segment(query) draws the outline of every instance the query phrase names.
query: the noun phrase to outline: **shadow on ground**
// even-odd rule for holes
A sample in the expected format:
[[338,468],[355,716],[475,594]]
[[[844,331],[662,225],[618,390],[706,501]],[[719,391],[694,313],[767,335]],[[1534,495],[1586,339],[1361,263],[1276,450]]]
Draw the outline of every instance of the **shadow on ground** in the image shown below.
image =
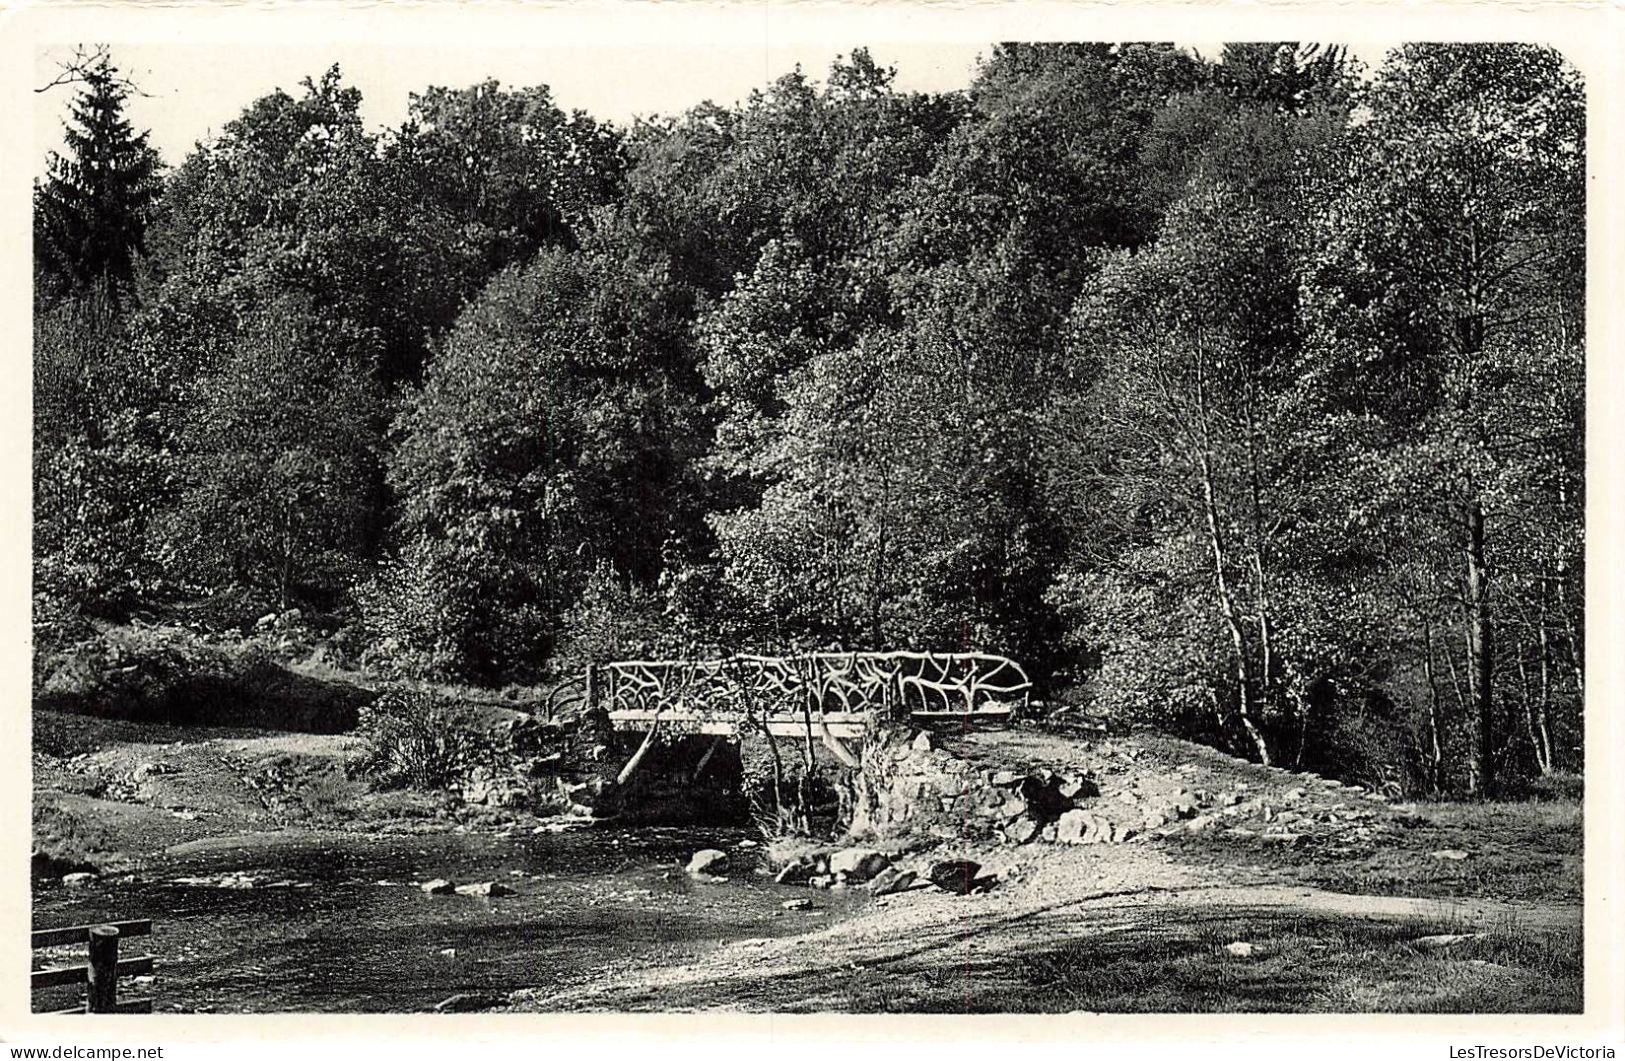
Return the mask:
[[1077,914],[1074,932],[1061,939],[1014,924],[1033,915],[978,920],[953,936],[873,959],[816,965],[774,975],[728,976],[684,985],[679,1002],[660,990],[631,988],[593,1002],[594,1008],[747,1010],[970,1013],[1059,1012],[1581,1012],[1582,1006],[1581,938],[1577,933],[1533,929],[1507,922],[1442,948],[1416,944],[1423,937],[1474,932],[1458,923],[1413,919],[1391,922],[1357,916],[1229,907],[1212,911],[1120,905]]

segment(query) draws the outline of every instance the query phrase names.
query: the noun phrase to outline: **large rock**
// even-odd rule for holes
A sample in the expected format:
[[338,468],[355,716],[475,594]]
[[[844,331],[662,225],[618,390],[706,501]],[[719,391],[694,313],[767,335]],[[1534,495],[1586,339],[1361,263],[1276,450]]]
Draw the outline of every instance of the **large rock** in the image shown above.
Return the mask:
[[797,859],[782,866],[776,874],[774,879],[776,884],[791,885],[806,884],[817,871],[815,863],[807,859]]
[[694,854],[687,865],[686,872],[695,876],[711,876],[720,875],[727,870],[727,856],[725,852],[715,849],[703,849]]
[[1022,844],[1030,842],[1036,837],[1040,830],[1039,824],[1031,818],[1019,817],[1004,827],[1003,832],[1005,838],[1016,844]]
[[1027,803],[1028,812],[1042,822],[1056,819],[1072,808],[1072,801],[1059,791],[1060,780],[1046,770],[1032,773],[1020,783],[1019,794]]
[[911,887],[917,879],[917,875],[914,871],[900,870],[895,867],[888,867],[871,880],[867,887],[874,896],[882,896],[903,891]]
[[833,853],[829,859],[829,872],[838,876],[845,873],[847,881],[855,883],[868,881],[890,865],[891,859],[885,854],[877,850],[860,848],[848,848]]
[[1063,814],[1056,820],[1054,841],[1059,843],[1078,844],[1083,843],[1094,817],[1085,810],[1072,810]]
[[933,864],[928,871],[928,879],[938,887],[956,894],[965,895],[979,887],[978,878],[980,864],[973,861],[960,859],[941,861]]

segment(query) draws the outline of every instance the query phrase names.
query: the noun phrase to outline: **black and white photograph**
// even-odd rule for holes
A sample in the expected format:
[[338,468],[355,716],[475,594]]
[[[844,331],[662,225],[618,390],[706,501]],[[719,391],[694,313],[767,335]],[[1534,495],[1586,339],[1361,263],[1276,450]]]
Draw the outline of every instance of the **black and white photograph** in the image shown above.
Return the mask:
[[29,184],[31,377],[13,353],[31,455],[29,663],[30,884],[30,1014],[731,1014],[1566,1014],[1589,1013],[1587,945],[1586,794],[1617,748],[1588,747],[1588,610],[1587,339],[1589,70],[1546,39],[1421,40],[1395,21],[1305,40],[1197,32],[1167,18],[1157,39],[1024,32],[970,41],[891,35],[761,41],[386,44],[309,35],[223,42],[148,33],[40,40],[25,73],[34,134],[8,160]]

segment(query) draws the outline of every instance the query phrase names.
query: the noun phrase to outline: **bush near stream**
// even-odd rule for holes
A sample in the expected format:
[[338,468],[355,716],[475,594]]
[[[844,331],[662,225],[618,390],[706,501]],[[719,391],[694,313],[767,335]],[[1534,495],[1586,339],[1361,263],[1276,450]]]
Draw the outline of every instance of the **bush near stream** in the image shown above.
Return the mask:
[[430,692],[413,690],[386,693],[362,712],[358,731],[367,749],[353,766],[356,774],[370,779],[378,788],[448,789],[459,784],[476,771],[494,769],[506,755],[500,741],[473,722],[468,712]]

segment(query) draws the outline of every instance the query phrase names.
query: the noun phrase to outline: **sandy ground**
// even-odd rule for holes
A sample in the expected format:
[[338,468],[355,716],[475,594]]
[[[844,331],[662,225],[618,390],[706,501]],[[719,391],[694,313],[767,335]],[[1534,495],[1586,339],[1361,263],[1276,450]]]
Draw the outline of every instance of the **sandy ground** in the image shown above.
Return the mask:
[[968,991],[993,988],[996,973],[1033,954],[1064,950],[1067,942],[1163,933],[1205,920],[1265,921],[1309,916],[1417,925],[1413,935],[1423,937],[1440,923],[1463,935],[1515,923],[1526,929],[1579,932],[1582,911],[1578,905],[1345,894],[1310,887],[1214,880],[1209,869],[1187,865],[1151,847],[1030,848],[1004,867],[1015,876],[988,893],[959,897],[930,887],[877,900],[867,912],[831,927],[788,938],[743,941],[725,946],[690,966],[645,971],[563,992],[516,995],[509,1002],[515,1010],[593,1010],[719,1008],[815,1010],[844,1007],[855,972],[866,970],[896,978],[963,971]]

